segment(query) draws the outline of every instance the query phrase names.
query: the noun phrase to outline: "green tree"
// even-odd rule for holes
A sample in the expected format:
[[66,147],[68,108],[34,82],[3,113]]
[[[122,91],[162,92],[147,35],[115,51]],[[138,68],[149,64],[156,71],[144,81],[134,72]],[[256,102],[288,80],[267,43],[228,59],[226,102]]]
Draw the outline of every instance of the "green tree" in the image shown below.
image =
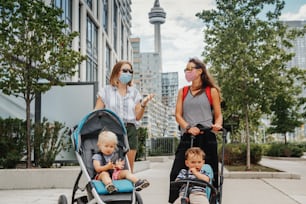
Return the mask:
[[137,153],[136,158],[137,156],[136,160],[140,160],[142,158],[146,159],[146,140],[148,137],[148,135],[147,128],[139,127],[137,130],[138,140],[138,144]]
[[[270,133],[282,133],[284,136],[285,144],[287,144],[287,140],[286,133],[289,132],[293,132],[295,128],[303,124],[301,120],[300,122],[301,116],[299,112],[299,106],[297,106],[297,101],[293,94],[289,92],[285,93],[279,93],[276,98],[271,107],[271,109],[274,113],[274,114],[271,119],[271,124],[273,126],[268,129],[269,134]],[[286,96],[289,94],[291,96]]]
[[[205,10],[195,15],[205,22],[206,27],[204,31],[206,44],[203,54],[208,64],[211,65],[211,71],[215,76],[222,89],[223,96],[227,105],[227,109],[224,113],[225,118],[231,114],[239,115],[237,116],[243,120],[239,123],[243,125],[247,146],[247,155],[246,168],[250,170],[250,129],[257,126],[259,118],[265,113],[271,114],[271,105],[280,90],[284,90],[287,85],[286,81],[291,79],[304,77],[302,72],[299,68],[286,69],[286,63],[295,55],[292,53],[288,53],[287,48],[292,47],[291,40],[299,36],[304,35],[306,29],[298,30],[289,30],[283,23],[279,21],[279,17],[284,6],[284,1],[278,0],[254,0],[250,1],[232,0],[216,0],[217,8],[212,10]],[[296,89],[296,84],[293,85],[292,89]]]
[[[26,112],[27,130],[26,134],[27,142],[27,168],[31,167],[31,134],[30,105],[37,93],[44,92],[50,89],[52,85],[63,85],[63,81],[68,79],[76,73],[76,67],[85,57],[80,55],[79,51],[74,51],[71,47],[72,42],[79,33],[73,32],[69,32],[68,27],[60,17],[62,13],[60,9],[47,5],[41,0],[0,0],[0,72],[0,87],[4,94],[24,98],[26,106]],[[42,84],[41,81],[47,82]]]

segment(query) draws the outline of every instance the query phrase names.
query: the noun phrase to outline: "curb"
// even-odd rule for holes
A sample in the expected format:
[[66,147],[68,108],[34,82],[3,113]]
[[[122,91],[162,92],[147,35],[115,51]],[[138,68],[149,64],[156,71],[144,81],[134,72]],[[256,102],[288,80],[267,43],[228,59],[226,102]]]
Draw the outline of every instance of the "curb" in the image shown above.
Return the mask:
[[[25,189],[44,189],[67,188],[73,188],[75,182],[81,170],[80,166],[75,166],[71,167],[52,168],[24,169],[0,169],[0,190]],[[150,168],[150,161],[141,161],[139,162],[135,162],[134,171],[139,172]],[[85,178],[82,175],[80,182],[79,181],[80,186],[84,186],[87,182]]]
[[224,173],[224,178],[233,179],[272,179],[301,179],[301,176],[297,174],[295,174],[284,172],[228,172]]

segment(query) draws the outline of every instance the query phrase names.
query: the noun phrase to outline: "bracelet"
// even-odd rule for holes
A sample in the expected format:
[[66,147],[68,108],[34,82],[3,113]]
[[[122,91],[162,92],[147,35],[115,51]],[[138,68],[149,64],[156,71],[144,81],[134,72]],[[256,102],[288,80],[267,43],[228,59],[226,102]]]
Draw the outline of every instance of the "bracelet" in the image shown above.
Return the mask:
[[141,108],[143,108],[143,110],[146,106],[141,103]]

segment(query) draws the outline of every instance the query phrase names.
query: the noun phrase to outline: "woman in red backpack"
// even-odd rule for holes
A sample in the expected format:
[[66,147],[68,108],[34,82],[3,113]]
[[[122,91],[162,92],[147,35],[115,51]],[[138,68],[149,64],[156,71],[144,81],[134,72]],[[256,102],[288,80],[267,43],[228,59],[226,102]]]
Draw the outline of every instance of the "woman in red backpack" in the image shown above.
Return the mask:
[[[180,169],[187,169],[184,159],[185,152],[191,145],[191,135],[195,136],[193,143],[193,145],[201,148],[206,154],[206,163],[212,166],[214,173],[214,178],[213,183],[216,188],[218,185],[218,165],[217,142],[215,132],[221,130],[223,120],[221,110],[221,93],[219,87],[215,84],[213,79],[207,71],[204,63],[198,59],[192,57],[188,62],[185,70],[185,79],[192,84],[186,88],[179,89],[176,106],[176,120],[179,125],[181,132],[181,139],[175,154],[175,158],[173,164],[170,175],[170,181],[174,181],[179,173]],[[173,203],[178,196],[179,189],[170,188],[169,203]],[[201,132],[200,127],[212,128],[212,131]]]

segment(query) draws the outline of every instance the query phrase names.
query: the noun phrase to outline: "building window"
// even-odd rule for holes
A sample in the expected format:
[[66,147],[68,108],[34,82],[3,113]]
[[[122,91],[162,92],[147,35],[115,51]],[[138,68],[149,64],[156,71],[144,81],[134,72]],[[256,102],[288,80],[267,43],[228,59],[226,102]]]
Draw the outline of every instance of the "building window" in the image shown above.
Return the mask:
[[54,6],[63,10],[63,12],[61,18],[62,19],[63,19],[68,26],[67,31],[69,34],[72,30],[72,0],[54,0]]
[[123,58],[125,58],[124,53],[124,44],[125,46],[124,37],[124,25],[122,21],[121,26],[121,58],[125,59]]
[[92,4],[92,0],[86,0],[86,2],[89,8],[92,10],[93,6]]
[[87,54],[92,56],[96,61],[97,59],[97,32],[98,34],[97,28],[93,22],[90,18],[87,18],[87,50]]
[[86,81],[96,81],[98,80],[97,75],[97,64],[96,62],[91,59],[93,58],[87,58],[86,71]]
[[86,68],[87,72],[86,77],[87,81],[96,81],[97,79],[97,52],[98,54],[97,45],[97,28],[93,22],[90,18],[87,18],[87,27],[86,40],[87,62],[87,66]]
[[108,0],[102,0],[102,19],[103,27],[106,33],[108,32]]
[[118,34],[117,32],[118,28],[117,30],[118,26],[118,7],[116,2],[114,2],[114,6],[113,19],[113,45],[116,52],[117,50],[117,38]]
[[109,45],[107,44],[105,48],[105,61],[106,79],[107,79],[106,81],[108,82],[110,78],[111,70],[111,64],[110,66],[111,58],[111,50]]

